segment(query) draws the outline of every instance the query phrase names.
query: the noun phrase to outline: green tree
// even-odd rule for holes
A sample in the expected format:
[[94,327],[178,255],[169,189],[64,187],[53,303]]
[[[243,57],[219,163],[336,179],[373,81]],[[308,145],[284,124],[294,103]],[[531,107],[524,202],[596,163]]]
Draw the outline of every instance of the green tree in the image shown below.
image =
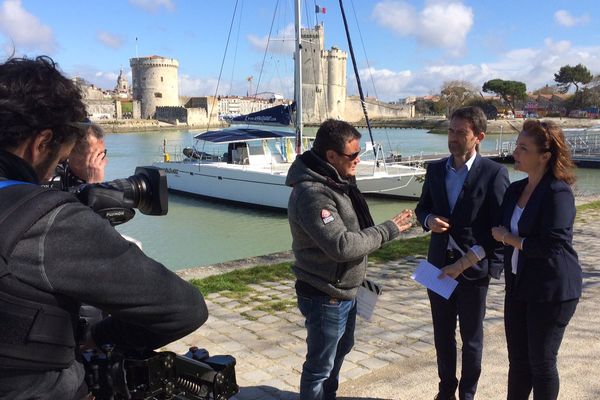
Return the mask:
[[441,99],[446,103],[447,109],[447,116],[451,115],[453,111],[461,107],[469,99],[477,95],[477,91],[474,85],[468,82],[459,80],[450,81],[444,82],[441,89]]
[[571,84],[575,85],[576,91],[575,89],[576,95],[579,90],[579,84],[584,85],[592,82],[593,76],[589,70],[583,64],[579,64],[573,67],[568,65],[561,67],[558,73],[554,75],[554,80],[558,83],[561,88],[563,93],[566,93],[570,88]]
[[485,93],[494,93],[501,97],[505,103],[509,106],[515,115],[515,100],[525,99],[526,95],[526,85],[522,82],[498,79],[494,79],[484,83],[482,89]]
[[484,98],[480,97],[475,97],[468,100],[465,105],[470,106],[475,106],[481,108],[484,112],[488,120],[496,119],[498,115],[498,108],[493,104],[493,100],[488,100]]
[[556,94],[561,92],[560,88],[556,85],[550,86],[547,83],[544,87],[537,89],[532,92],[532,94],[537,95],[541,95],[539,94],[546,95],[551,95]]

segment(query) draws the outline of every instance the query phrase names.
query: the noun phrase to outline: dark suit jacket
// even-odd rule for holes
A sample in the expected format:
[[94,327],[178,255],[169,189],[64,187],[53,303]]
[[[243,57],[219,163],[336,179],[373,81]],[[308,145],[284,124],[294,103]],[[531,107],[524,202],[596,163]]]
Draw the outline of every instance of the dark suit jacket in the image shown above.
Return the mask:
[[[524,237],[523,249],[519,253],[516,279],[510,276],[513,247],[506,245],[504,259],[509,293],[524,301],[542,302],[551,301],[564,301],[581,297],[582,274],[577,255],[572,245],[573,225],[576,212],[573,194],[569,185],[555,178],[549,171],[542,179],[534,190],[526,205],[518,224],[519,236]],[[528,181],[528,178],[512,183],[506,193],[502,207],[502,224],[509,230],[511,217],[518,199]]]
[[485,249],[486,257],[477,264],[466,270],[463,274],[467,279],[481,279],[490,275],[499,279],[503,267],[502,252],[502,245],[495,241],[491,235],[491,228],[499,223],[499,211],[503,196],[509,183],[507,168],[478,154],[467,176],[452,213],[450,213],[445,182],[447,158],[429,164],[421,196],[415,211],[418,219],[425,229],[424,223],[427,216],[431,214],[447,217],[450,222],[450,231],[443,233],[432,233],[428,254],[428,261],[440,268],[446,265],[446,251],[450,234],[464,252],[477,243]]

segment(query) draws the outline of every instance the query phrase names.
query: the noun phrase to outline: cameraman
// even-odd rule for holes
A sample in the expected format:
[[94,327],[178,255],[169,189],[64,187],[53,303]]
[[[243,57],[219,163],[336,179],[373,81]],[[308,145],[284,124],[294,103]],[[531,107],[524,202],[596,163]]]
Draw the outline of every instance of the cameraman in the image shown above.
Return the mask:
[[[69,194],[36,186],[53,176],[57,164],[69,156],[77,139],[83,136],[76,123],[87,116],[78,87],[58,71],[54,62],[48,56],[34,59],[11,59],[0,65],[0,255],[0,399],[80,399],[87,394],[84,379],[84,369],[78,358],[77,311],[81,302],[100,308],[111,316],[90,327],[84,334],[86,346],[110,343],[121,349],[156,349],[191,333],[206,321],[208,315],[205,303],[199,291],[159,263],[149,258],[135,245],[127,241],[104,220]],[[64,200],[38,219],[28,221],[50,198],[55,199],[59,194]],[[24,222],[30,222],[11,251],[10,238]],[[35,192],[40,192],[33,207],[18,207]]]
[[81,129],[85,129],[86,133],[84,137],[77,140],[74,147],[67,160],[59,164],[56,169],[56,176],[53,178],[51,186],[64,190],[69,190],[69,188],[75,188],[86,183],[99,183],[104,182],[105,168],[108,162],[107,153],[104,140],[104,132],[100,126],[87,119],[83,122],[78,124]]

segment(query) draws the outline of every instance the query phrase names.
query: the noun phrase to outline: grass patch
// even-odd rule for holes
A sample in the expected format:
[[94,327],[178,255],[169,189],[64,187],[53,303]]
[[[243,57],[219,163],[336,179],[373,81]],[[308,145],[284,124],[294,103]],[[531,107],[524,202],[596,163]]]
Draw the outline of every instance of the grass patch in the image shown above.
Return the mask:
[[577,214],[576,212],[576,217],[575,222],[578,224],[584,224],[588,222],[589,217],[593,217],[597,212],[600,208],[600,201],[594,201],[589,203],[578,205],[576,208]]
[[281,311],[285,311],[296,306],[296,299],[277,300],[275,301],[266,302],[260,305],[255,308],[257,310],[263,311],[271,314],[275,312]]
[[[271,265],[262,265],[250,268],[233,271],[200,279],[192,279],[189,281],[205,295],[212,293],[227,292],[226,296],[233,299],[242,299],[247,296],[249,292],[254,291],[247,285],[271,281],[276,282],[289,279],[294,279],[294,275],[291,270],[292,262],[288,262]],[[406,256],[418,254],[426,254],[429,243],[429,235],[425,236],[389,242],[380,249],[370,255],[368,259],[379,262],[384,262],[398,259]]]
[[403,257],[420,254],[421,255],[427,254],[430,239],[429,235],[400,240],[395,240],[387,243],[378,250],[369,255],[369,260],[380,262],[386,262],[396,260]]
[[600,210],[600,200],[598,201],[594,201],[589,203],[583,204],[580,205],[576,207],[577,213],[580,213],[588,211]]
[[259,319],[254,316],[250,315],[246,312],[242,312],[240,315],[247,319],[251,321],[257,321],[255,320]]
[[279,281],[294,278],[291,268],[291,262],[283,263],[265,266],[263,265],[250,268],[233,271],[218,275],[216,275],[201,279],[193,279],[189,281],[200,290],[203,295],[226,291],[234,292],[240,295],[246,294],[252,290],[248,285],[269,281]]

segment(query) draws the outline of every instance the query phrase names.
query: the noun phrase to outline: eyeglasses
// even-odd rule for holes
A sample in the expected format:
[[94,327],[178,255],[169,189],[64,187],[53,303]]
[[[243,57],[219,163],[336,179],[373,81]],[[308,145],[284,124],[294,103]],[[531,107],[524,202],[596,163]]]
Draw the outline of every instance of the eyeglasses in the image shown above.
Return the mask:
[[102,153],[101,151],[102,155],[102,158],[100,159],[104,160],[107,155],[107,149],[104,149]]
[[344,153],[342,152],[338,152],[336,151],[337,154],[341,155],[346,157],[351,161],[355,160],[360,154],[361,152],[360,148],[359,151],[349,154]]

